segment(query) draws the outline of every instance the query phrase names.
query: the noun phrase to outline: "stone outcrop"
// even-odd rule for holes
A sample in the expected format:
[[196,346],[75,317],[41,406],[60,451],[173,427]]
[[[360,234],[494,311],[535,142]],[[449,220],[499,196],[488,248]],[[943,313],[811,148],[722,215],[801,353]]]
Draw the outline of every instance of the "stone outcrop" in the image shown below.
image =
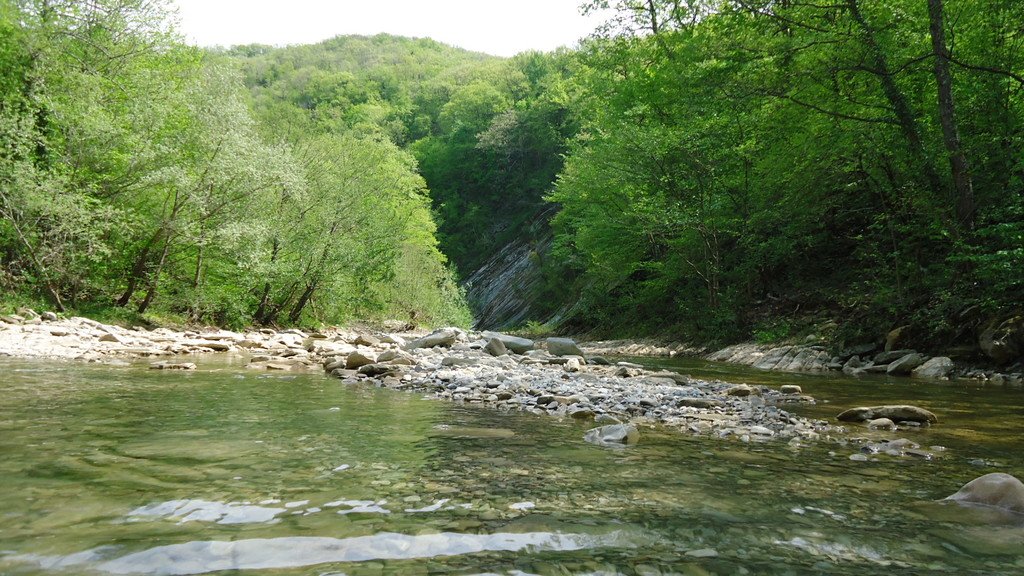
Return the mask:
[[811,346],[791,345],[774,347],[750,343],[744,343],[725,348],[707,356],[708,360],[742,364],[766,370],[815,372],[841,368],[841,365],[833,366],[833,358],[823,346]]
[[463,284],[476,321],[474,329],[500,330],[524,324],[528,320],[534,320],[544,323],[557,323],[566,309],[577,302],[571,294],[563,294],[563,308],[552,313],[548,301],[541,307],[535,295],[545,281],[540,264],[552,245],[553,237],[548,222],[555,212],[553,207],[547,206],[534,217],[526,233],[518,235],[506,245],[497,250],[476,270],[470,273]]

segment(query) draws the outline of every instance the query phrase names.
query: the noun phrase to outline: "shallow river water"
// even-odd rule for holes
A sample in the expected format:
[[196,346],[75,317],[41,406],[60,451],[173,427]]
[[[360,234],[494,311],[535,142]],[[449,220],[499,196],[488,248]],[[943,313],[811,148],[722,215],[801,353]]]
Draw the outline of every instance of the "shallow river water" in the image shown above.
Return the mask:
[[[255,575],[470,574],[1024,574],[1024,519],[934,502],[976,476],[997,470],[1024,477],[1024,391],[960,383],[948,384],[768,373],[689,360],[648,361],[700,377],[767,385],[799,384],[820,403],[792,411],[826,419],[853,405],[911,402],[936,411],[942,423],[926,430],[873,433],[858,429],[815,444],[791,445],[781,441],[750,443],[644,428],[640,445],[616,450],[583,443],[586,424],[423,399],[420,395],[343,384],[323,376],[256,373],[228,364],[203,364],[195,373],[175,373],[55,362],[0,360],[0,574],[251,574]],[[861,449],[854,437],[888,438],[906,437],[937,454],[933,461],[877,455],[865,462],[849,459]]]

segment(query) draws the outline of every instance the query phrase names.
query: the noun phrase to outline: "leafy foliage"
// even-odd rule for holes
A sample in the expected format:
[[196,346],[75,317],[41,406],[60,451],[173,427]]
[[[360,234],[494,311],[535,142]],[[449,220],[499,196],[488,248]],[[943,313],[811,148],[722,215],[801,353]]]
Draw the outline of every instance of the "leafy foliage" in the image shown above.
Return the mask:
[[[263,96],[247,90],[236,67],[243,56],[243,77],[278,86],[257,72],[267,51],[259,47],[239,48],[229,57],[184,47],[169,28],[166,5],[156,0],[102,0],[97,2],[2,0],[0,55],[5,72],[0,88],[0,256],[3,260],[3,283],[16,291],[42,293],[55,308],[90,309],[110,304],[218,324],[337,322],[353,318],[394,317],[429,323],[469,322],[464,302],[438,248],[425,186],[412,156],[393,143],[404,135],[400,90],[393,77],[358,78],[343,70],[294,73],[294,61],[278,61],[264,70],[288,86],[301,81],[301,94]],[[354,65],[382,56],[372,41]]]
[[[625,317],[652,330],[674,328],[701,339],[784,336],[778,329],[795,312],[841,319],[849,339],[876,338],[888,327],[911,323],[940,343],[966,334],[959,312],[975,306],[992,313],[1010,309],[1024,299],[1020,279],[1022,183],[1020,177],[1022,101],[1021,36],[1010,22],[1022,15],[1018,3],[945,2],[948,14],[972,14],[968,21],[950,17],[937,22],[943,3],[846,1],[828,4],[747,1],[593,2],[591,6],[617,9],[608,26],[585,45],[574,81],[583,86],[577,103],[585,119],[550,199],[562,207],[556,219],[560,257],[578,277],[582,298],[574,320],[583,327],[617,327]],[[936,99],[938,70],[943,63],[952,75],[955,107]],[[958,40],[949,60],[933,47],[936,25]],[[951,160],[959,153],[971,167],[967,175]],[[973,185],[973,198],[966,196],[958,173]],[[950,139],[958,122],[963,143]],[[765,322],[760,311],[769,309],[776,320]]]

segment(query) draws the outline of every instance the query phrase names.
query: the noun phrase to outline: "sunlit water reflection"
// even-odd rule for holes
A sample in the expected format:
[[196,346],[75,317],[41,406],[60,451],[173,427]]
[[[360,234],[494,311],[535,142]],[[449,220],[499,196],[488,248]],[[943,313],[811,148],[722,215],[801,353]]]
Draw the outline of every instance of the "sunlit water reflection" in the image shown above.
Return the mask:
[[849,460],[861,446],[848,437],[880,435],[860,429],[815,446],[697,438],[672,430],[644,429],[641,444],[626,450],[607,450],[581,442],[586,424],[421,399],[418,395],[342,385],[321,375],[257,375],[224,364],[186,374],[56,363],[0,360],[0,574],[194,574],[229,571],[233,574],[818,574],[1017,574],[1024,570],[1024,522],[1006,514],[934,503],[976,475],[997,470],[1024,476],[1018,434],[1024,421],[1024,396],[1020,391],[976,386],[770,374],[694,362],[674,366],[695,375],[766,384],[797,383],[823,402],[800,410],[811,416],[830,417],[849,405],[911,401],[938,412],[943,423],[930,429],[898,432],[922,445],[946,447],[932,462],[874,454],[865,463]]

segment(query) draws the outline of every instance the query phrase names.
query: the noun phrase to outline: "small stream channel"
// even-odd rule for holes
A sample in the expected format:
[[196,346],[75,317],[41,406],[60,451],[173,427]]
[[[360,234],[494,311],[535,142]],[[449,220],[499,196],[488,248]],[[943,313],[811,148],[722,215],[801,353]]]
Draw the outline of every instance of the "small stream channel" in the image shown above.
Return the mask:
[[1024,391],[971,384],[769,373],[693,360],[643,360],[699,377],[766,385],[799,384],[820,403],[792,411],[826,419],[853,405],[911,402],[937,412],[942,423],[929,429],[895,432],[935,451],[933,461],[877,455],[867,462],[850,460],[860,446],[849,437],[893,438],[894,433],[855,432],[808,445],[695,437],[672,430],[644,429],[640,445],[616,451],[583,443],[586,424],[423,399],[419,395],[338,383],[324,376],[258,373],[231,364],[207,362],[191,374],[54,362],[0,360],[0,574],[257,574],[261,575],[466,574],[1019,574],[1024,572],[1024,519],[934,502],[976,476],[997,470],[1024,476],[1020,431],[1024,428]]

